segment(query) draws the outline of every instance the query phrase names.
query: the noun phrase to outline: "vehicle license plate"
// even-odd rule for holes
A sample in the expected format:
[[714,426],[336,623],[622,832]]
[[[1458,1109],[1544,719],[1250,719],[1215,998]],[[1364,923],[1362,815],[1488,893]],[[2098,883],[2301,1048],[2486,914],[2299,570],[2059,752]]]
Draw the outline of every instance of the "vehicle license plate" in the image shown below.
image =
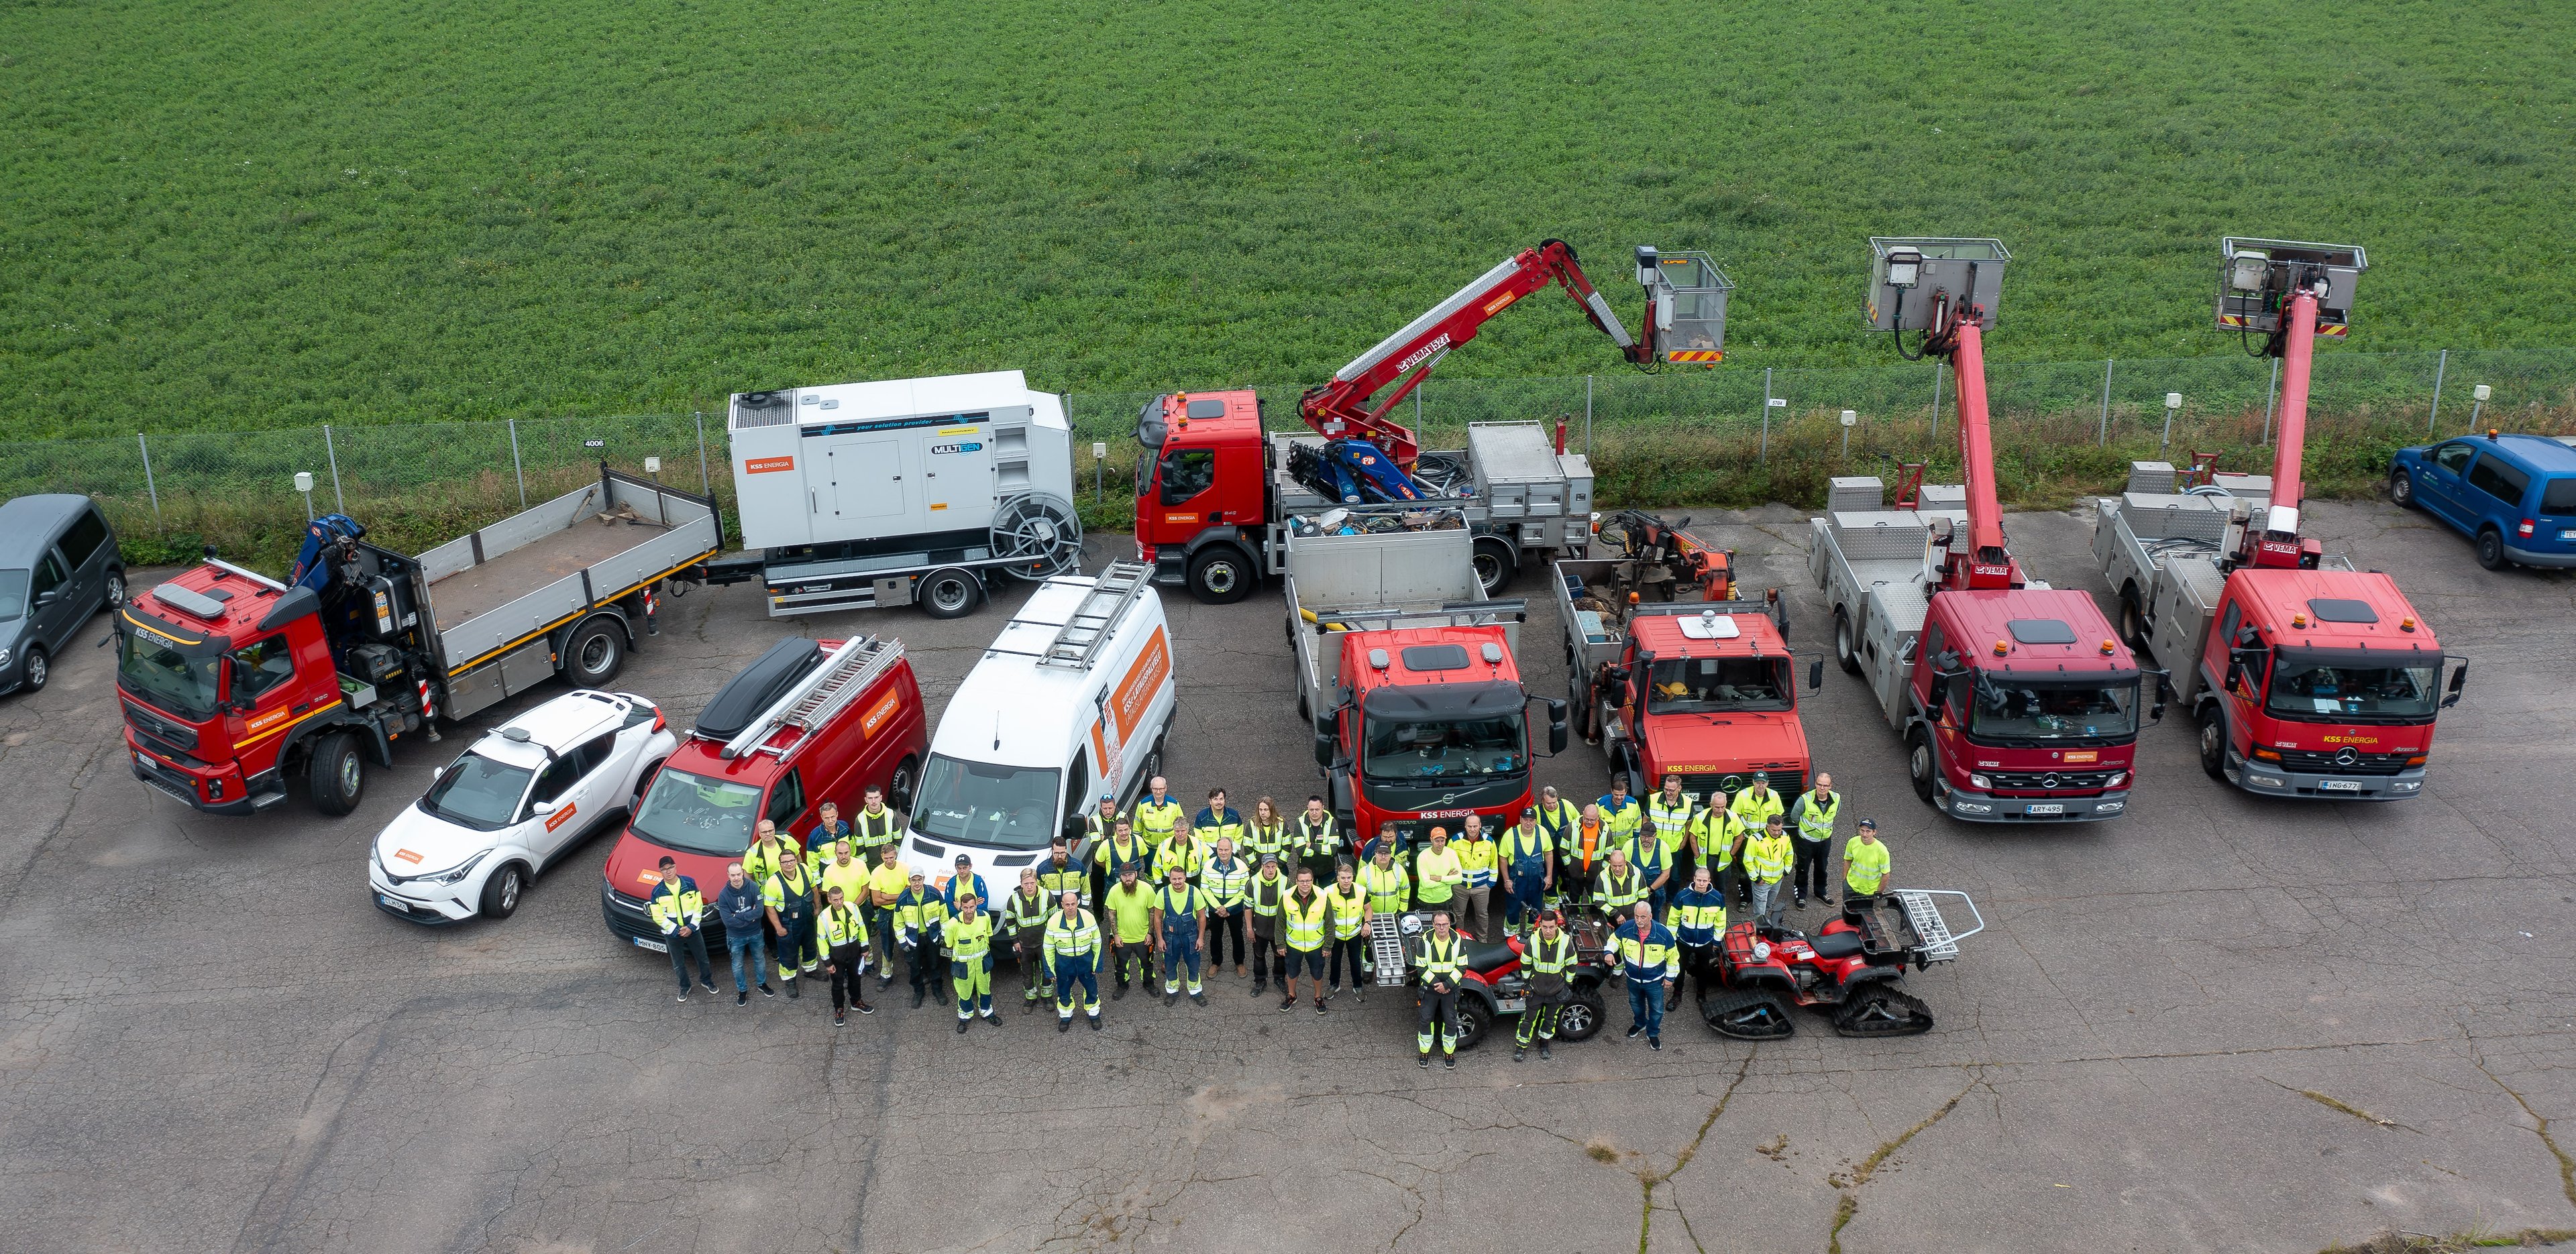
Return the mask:
[[2359,792],[2361,787],[2358,781],[2346,780],[2328,780],[2320,782],[2320,790],[2344,791]]
[[408,909],[405,904],[388,894],[379,894],[379,901],[387,907],[408,912]]
[[2062,815],[2065,811],[2065,806],[2061,803],[2030,804],[2027,808],[2027,813],[2038,815]]
[[633,939],[633,943],[638,947],[661,953],[668,953],[668,946],[664,943],[639,937]]

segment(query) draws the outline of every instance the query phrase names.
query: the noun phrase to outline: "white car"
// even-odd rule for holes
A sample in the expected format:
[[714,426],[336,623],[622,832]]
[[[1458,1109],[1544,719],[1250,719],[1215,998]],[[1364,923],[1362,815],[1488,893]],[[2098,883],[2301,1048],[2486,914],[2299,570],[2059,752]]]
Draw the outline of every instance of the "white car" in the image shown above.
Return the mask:
[[631,812],[637,792],[678,744],[658,706],[635,694],[580,690],[546,702],[485,735],[455,761],[437,771],[429,791],[382,829],[371,850],[369,880],[378,908],[415,922],[441,925],[480,916],[499,920],[513,913],[529,880],[580,845],[583,836]]

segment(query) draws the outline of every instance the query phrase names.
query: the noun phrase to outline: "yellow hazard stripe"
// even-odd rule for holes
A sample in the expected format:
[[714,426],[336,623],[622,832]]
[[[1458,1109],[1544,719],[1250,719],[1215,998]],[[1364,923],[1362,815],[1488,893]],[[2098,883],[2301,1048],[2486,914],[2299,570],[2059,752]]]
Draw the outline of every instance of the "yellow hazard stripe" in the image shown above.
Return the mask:
[[1724,352],[1715,350],[1672,350],[1667,352],[1666,359],[1672,362],[1715,362],[1723,360]]
[[259,734],[238,742],[234,747],[237,753],[268,739],[282,734],[296,726],[317,716],[340,708],[342,702],[335,700]]

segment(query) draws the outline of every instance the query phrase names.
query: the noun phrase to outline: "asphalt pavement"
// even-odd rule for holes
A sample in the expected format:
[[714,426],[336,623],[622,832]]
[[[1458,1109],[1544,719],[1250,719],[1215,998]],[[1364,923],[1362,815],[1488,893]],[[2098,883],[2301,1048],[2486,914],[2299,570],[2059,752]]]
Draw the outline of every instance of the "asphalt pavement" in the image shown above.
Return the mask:
[[[2146,731],[2130,816],[2104,825],[2003,829],[1952,824],[1912,798],[1898,745],[1855,679],[1833,669],[1801,707],[1818,762],[1888,839],[1899,883],[1969,890],[1990,924],[1956,963],[1906,978],[1939,1020],[1923,1037],[1851,1041],[1811,1015],[1790,1040],[1746,1046],[1677,1014],[1659,1054],[1609,1031],[1542,1064],[1488,1041],[1449,1072],[1414,1068],[1411,1007],[1396,996],[1283,1015],[1229,972],[1209,981],[1210,1007],[1133,996],[1107,1005],[1107,1031],[1059,1036],[1042,1013],[956,1036],[952,1008],[894,997],[835,1031],[826,999],[671,1002],[667,963],[608,934],[597,901],[606,836],[536,884],[511,920],[427,931],[370,908],[364,862],[370,837],[472,733],[555,691],[523,696],[374,772],[358,814],[324,820],[302,802],[250,819],[199,816],[131,779],[118,738],[109,651],[71,650],[45,693],[0,699],[0,938],[16,956],[0,976],[0,1244],[14,1250],[918,1251],[1124,1248],[1648,1251],[2308,1251],[2380,1232],[2576,1228],[2576,1188],[2541,1119],[2576,1149],[2576,977],[2570,977],[2576,838],[2556,777],[2576,740],[2576,581],[2476,568],[2464,539],[2381,503],[2312,508],[2329,550],[2395,574],[2447,648],[2475,659],[2465,702],[2442,718],[2424,798],[2384,806],[2257,799],[2204,777],[2183,717]],[[1168,761],[1176,792],[1301,800],[1316,784],[1274,585],[1231,607],[1169,595],[1182,703]],[[907,610],[772,622],[740,587],[675,597],[617,685],[662,700],[681,726],[730,674],[786,632],[890,631],[904,639],[935,713],[1003,620],[998,606],[946,624]],[[1804,565],[1804,516],[1780,507],[1698,514],[1697,535],[1736,550],[1741,583],[1783,588],[1801,656],[1824,656],[1826,621]],[[2013,515],[2013,547],[2039,577],[2104,596],[2082,514]],[[1557,625],[1535,568],[1520,657],[1534,692],[1565,691]],[[1600,791],[1607,764],[1579,742],[1539,773],[1576,796]],[[1094,566],[1128,542],[1097,537]]]

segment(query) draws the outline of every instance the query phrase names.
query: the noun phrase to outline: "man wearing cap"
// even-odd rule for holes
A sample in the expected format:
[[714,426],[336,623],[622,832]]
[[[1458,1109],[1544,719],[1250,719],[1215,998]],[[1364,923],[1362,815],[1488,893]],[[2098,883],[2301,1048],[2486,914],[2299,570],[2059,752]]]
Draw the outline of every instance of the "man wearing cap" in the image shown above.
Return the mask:
[[1576,951],[1571,936],[1564,931],[1561,915],[1553,909],[1537,912],[1535,934],[1526,942],[1523,958],[1528,981],[1527,1004],[1516,1027],[1514,1061],[1523,1061],[1534,1039],[1542,1060],[1551,1058],[1550,1045],[1555,1035],[1562,1006],[1572,997],[1568,976],[1576,963]]
[[648,900],[648,912],[660,931],[668,955],[678,979],[678,1002],[686,1002],[690,984],[686,955],[694,953],[700,972],[699,982],[710,992],[716,991],[702,926],[705,902],[693,879],[677,872],[675,859],[666,856],[659,861],[659,880]]
[[1532,927],[1537,910],[1553,883],[1552,858],[1553,847],[1539,821],[1540,811],[1535,807],[1526,807],[1518,823],[1506,832],[1499,851],[1498,870],[1508,902],[1504,918],[1507,928],[1524,931]]
[[1459,931],[1470,940],[1486,940],[1493,929],[1492,897],[1498,869],[1498,850],[1494,842],[1484,834],[1482,816],[1471,814],[1462,818],[1462,834],[1454,847],[1466,877],[1457,897]]
[[1858,822],[1853,836],[1845,845],[1844,853],[1846,882],[1849,894],[1857,896],[1875,896],[1886,890],[1886,880],[1890,870],[1890,860],[1887,848],[1877,837],[1877,826],[1872,819],[1863,818]]
[[1784,814],[1785,802],[1769,788],[1767,771],[1757,771],[1753,773],[1749,786],[1738,792],[1729,808],[1750,832],[1759,833],[1769,818]]
[[1762,833],[1747,842],[1742,858],[1744,872],[1750,882],[1752,914],[1764,925],[1779,927],[1787,905],[1785,879],[1795,860],[1781,816],[1774,814],[1767,819]]
[[1278,926],[1281,903],[1293,888],[1293,879],[1283,874],[1279,858],[1265,856],[1244,892],[1249,915],[1252,987],[1249,994],[1255,998],[1263,997],[1275,973],[1284,983],[1284,952],[1279,945]]
[[1796,905],[1803,907],[1811,890],[1821,905],[1832,906],[1833,900],[1826,878],[1831,854],[1835,822],[1842,798],[1833,790],[1830,773],[1817,773],[1814,787],[1794,801],[1786,815],[1793,837],[1795,860],[1791,880]]
[[1451,901],[1465,881],[1464,865],[1455,849],[1451,847],[1446,828],[1436,825],[1430,828],[1428,846],[1419,851],[1414,859],[1413,880],[1415,901],[1423,908],[1451,908]]
[[1154,892],[1140,882],[1141,865],[1131,861],[1118,868],[1118,881],[1105,893],[1103,909],[1110,919],[1104,930],[1108,939],[1111,969],[1116,981],[1111,1000],[1123,999],[1129,989],[1131,966],[1137,983],[1150,980],[1155,969],[1152,913]]

